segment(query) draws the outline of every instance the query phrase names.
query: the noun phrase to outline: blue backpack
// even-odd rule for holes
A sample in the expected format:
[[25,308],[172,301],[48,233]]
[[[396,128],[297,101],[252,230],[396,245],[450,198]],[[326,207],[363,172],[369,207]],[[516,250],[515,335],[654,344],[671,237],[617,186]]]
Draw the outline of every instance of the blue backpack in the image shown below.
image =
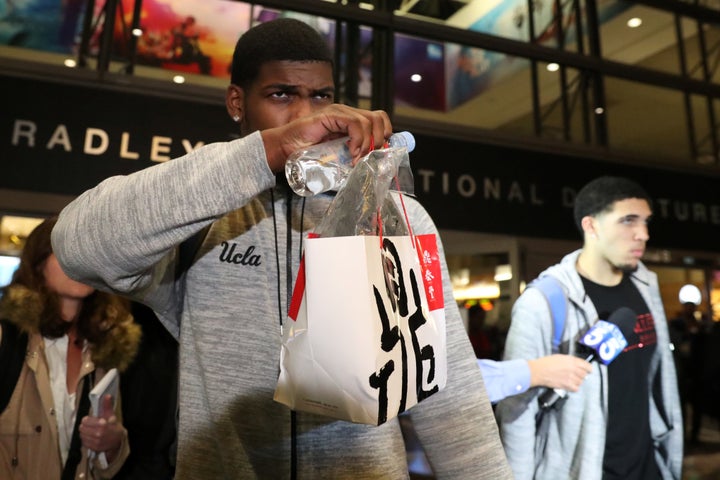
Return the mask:
[[[548,303],[553,321],[552,353],[559,353],[567,314],[567,297],[563,288],[559,281],[553,276],[547,275],[538,278],[531,282],[528,287],[538,288],[544,295]],[[541,406],[538,411],[535,418],[536,431],[535,454],[535,459],[540,459],[546,454],[547,440],[549,433],[549,422],[542,421],[550,414],[550,410],[542,407],[544,393],[537,398]],[[561,398],[555,405],[559,405],[565,400]],[[552,390],[547,390],[547,392],[552,392]]]
[[560,346],[562,339],[567,312],[567,298],[564,289],[558,280],[554,276],[546,275],[536,279],[529,284],[528,287],[538,288],[544,295],[548,303],[553,321],[552,353],[558,353],[560,350]]

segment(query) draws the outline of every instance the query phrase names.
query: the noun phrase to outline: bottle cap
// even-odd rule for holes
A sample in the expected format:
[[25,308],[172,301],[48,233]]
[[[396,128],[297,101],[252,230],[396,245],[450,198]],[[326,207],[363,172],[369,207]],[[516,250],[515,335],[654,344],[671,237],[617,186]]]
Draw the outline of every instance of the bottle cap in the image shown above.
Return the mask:
[[392,134],[388,141],[389,146],[395,148],[406,147],[408,152],[412,152],[415,147],[415,141],[414,137],[410,132],[406,131],[403,131]]

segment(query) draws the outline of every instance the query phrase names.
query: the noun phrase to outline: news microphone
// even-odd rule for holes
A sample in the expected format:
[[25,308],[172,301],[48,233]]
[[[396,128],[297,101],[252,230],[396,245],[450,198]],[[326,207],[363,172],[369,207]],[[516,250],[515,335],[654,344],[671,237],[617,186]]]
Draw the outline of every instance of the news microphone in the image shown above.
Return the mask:
[[[621,353],[628,344],[626,337],[633,332],[637,317],[636,313],[628,307],[621,307],[612,313],[607,321],[599,320],[593,325],[588,330],[578,341],[581,353],[587,362],[598,361],[606,365],[610,363]],[[561,389],[547,389],[539,398],[540,409],[549,409],[556,405],[558,401],[565,399],[568,391]]]

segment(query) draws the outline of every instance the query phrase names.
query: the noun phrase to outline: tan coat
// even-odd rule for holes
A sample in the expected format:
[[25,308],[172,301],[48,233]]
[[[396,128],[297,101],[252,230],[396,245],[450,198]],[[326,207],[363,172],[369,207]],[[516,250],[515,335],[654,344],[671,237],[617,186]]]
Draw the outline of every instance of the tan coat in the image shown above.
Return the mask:
[[[29,331],[27,355],[15,388],[7,408],[0,416],[0,480],[37,480],[60,479],[62,472],[62,462],[59,449],[58,430],[43,339],[40,333]],[[129,447],[125,431],[120,451],[108,468],[102,470],[95,459],[91,469],[88,464],[86,448],[82,448],[82,456],[75,475],[75,479],[100,479],[111,478],[119,471],[129,454]],[[89,374],[96,370],[96,360],[91,349],[85,349],[77,388],[76,407],[80,400],[84,380],[90,380]],[[125,333],[130,333],[129,339],[124,335],[125,345],[131,349],[125,352],[132,360],[139,340],[139,327],[124,324]],[[14,309],[0,308],[2,318],[14,317]],[[104,369],[97,368],[96,376],[98,380],[105,374]],[[116,415],[120,418],[120,402],[117,401]],[[20,321],[19,326],[24,328],[28,325]],[[13,466],[13,457],[17,457],[17,464]],[[121,368],[127,365],[124,361]]]

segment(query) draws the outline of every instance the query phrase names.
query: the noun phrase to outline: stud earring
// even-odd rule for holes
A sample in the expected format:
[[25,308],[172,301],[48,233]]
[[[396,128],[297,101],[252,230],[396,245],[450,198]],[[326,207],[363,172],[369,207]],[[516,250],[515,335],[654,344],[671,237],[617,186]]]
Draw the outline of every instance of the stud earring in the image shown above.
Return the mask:
[[232,117],[233,121],[237,123],[240,119],[239,114],[238,116],[237,114]]

